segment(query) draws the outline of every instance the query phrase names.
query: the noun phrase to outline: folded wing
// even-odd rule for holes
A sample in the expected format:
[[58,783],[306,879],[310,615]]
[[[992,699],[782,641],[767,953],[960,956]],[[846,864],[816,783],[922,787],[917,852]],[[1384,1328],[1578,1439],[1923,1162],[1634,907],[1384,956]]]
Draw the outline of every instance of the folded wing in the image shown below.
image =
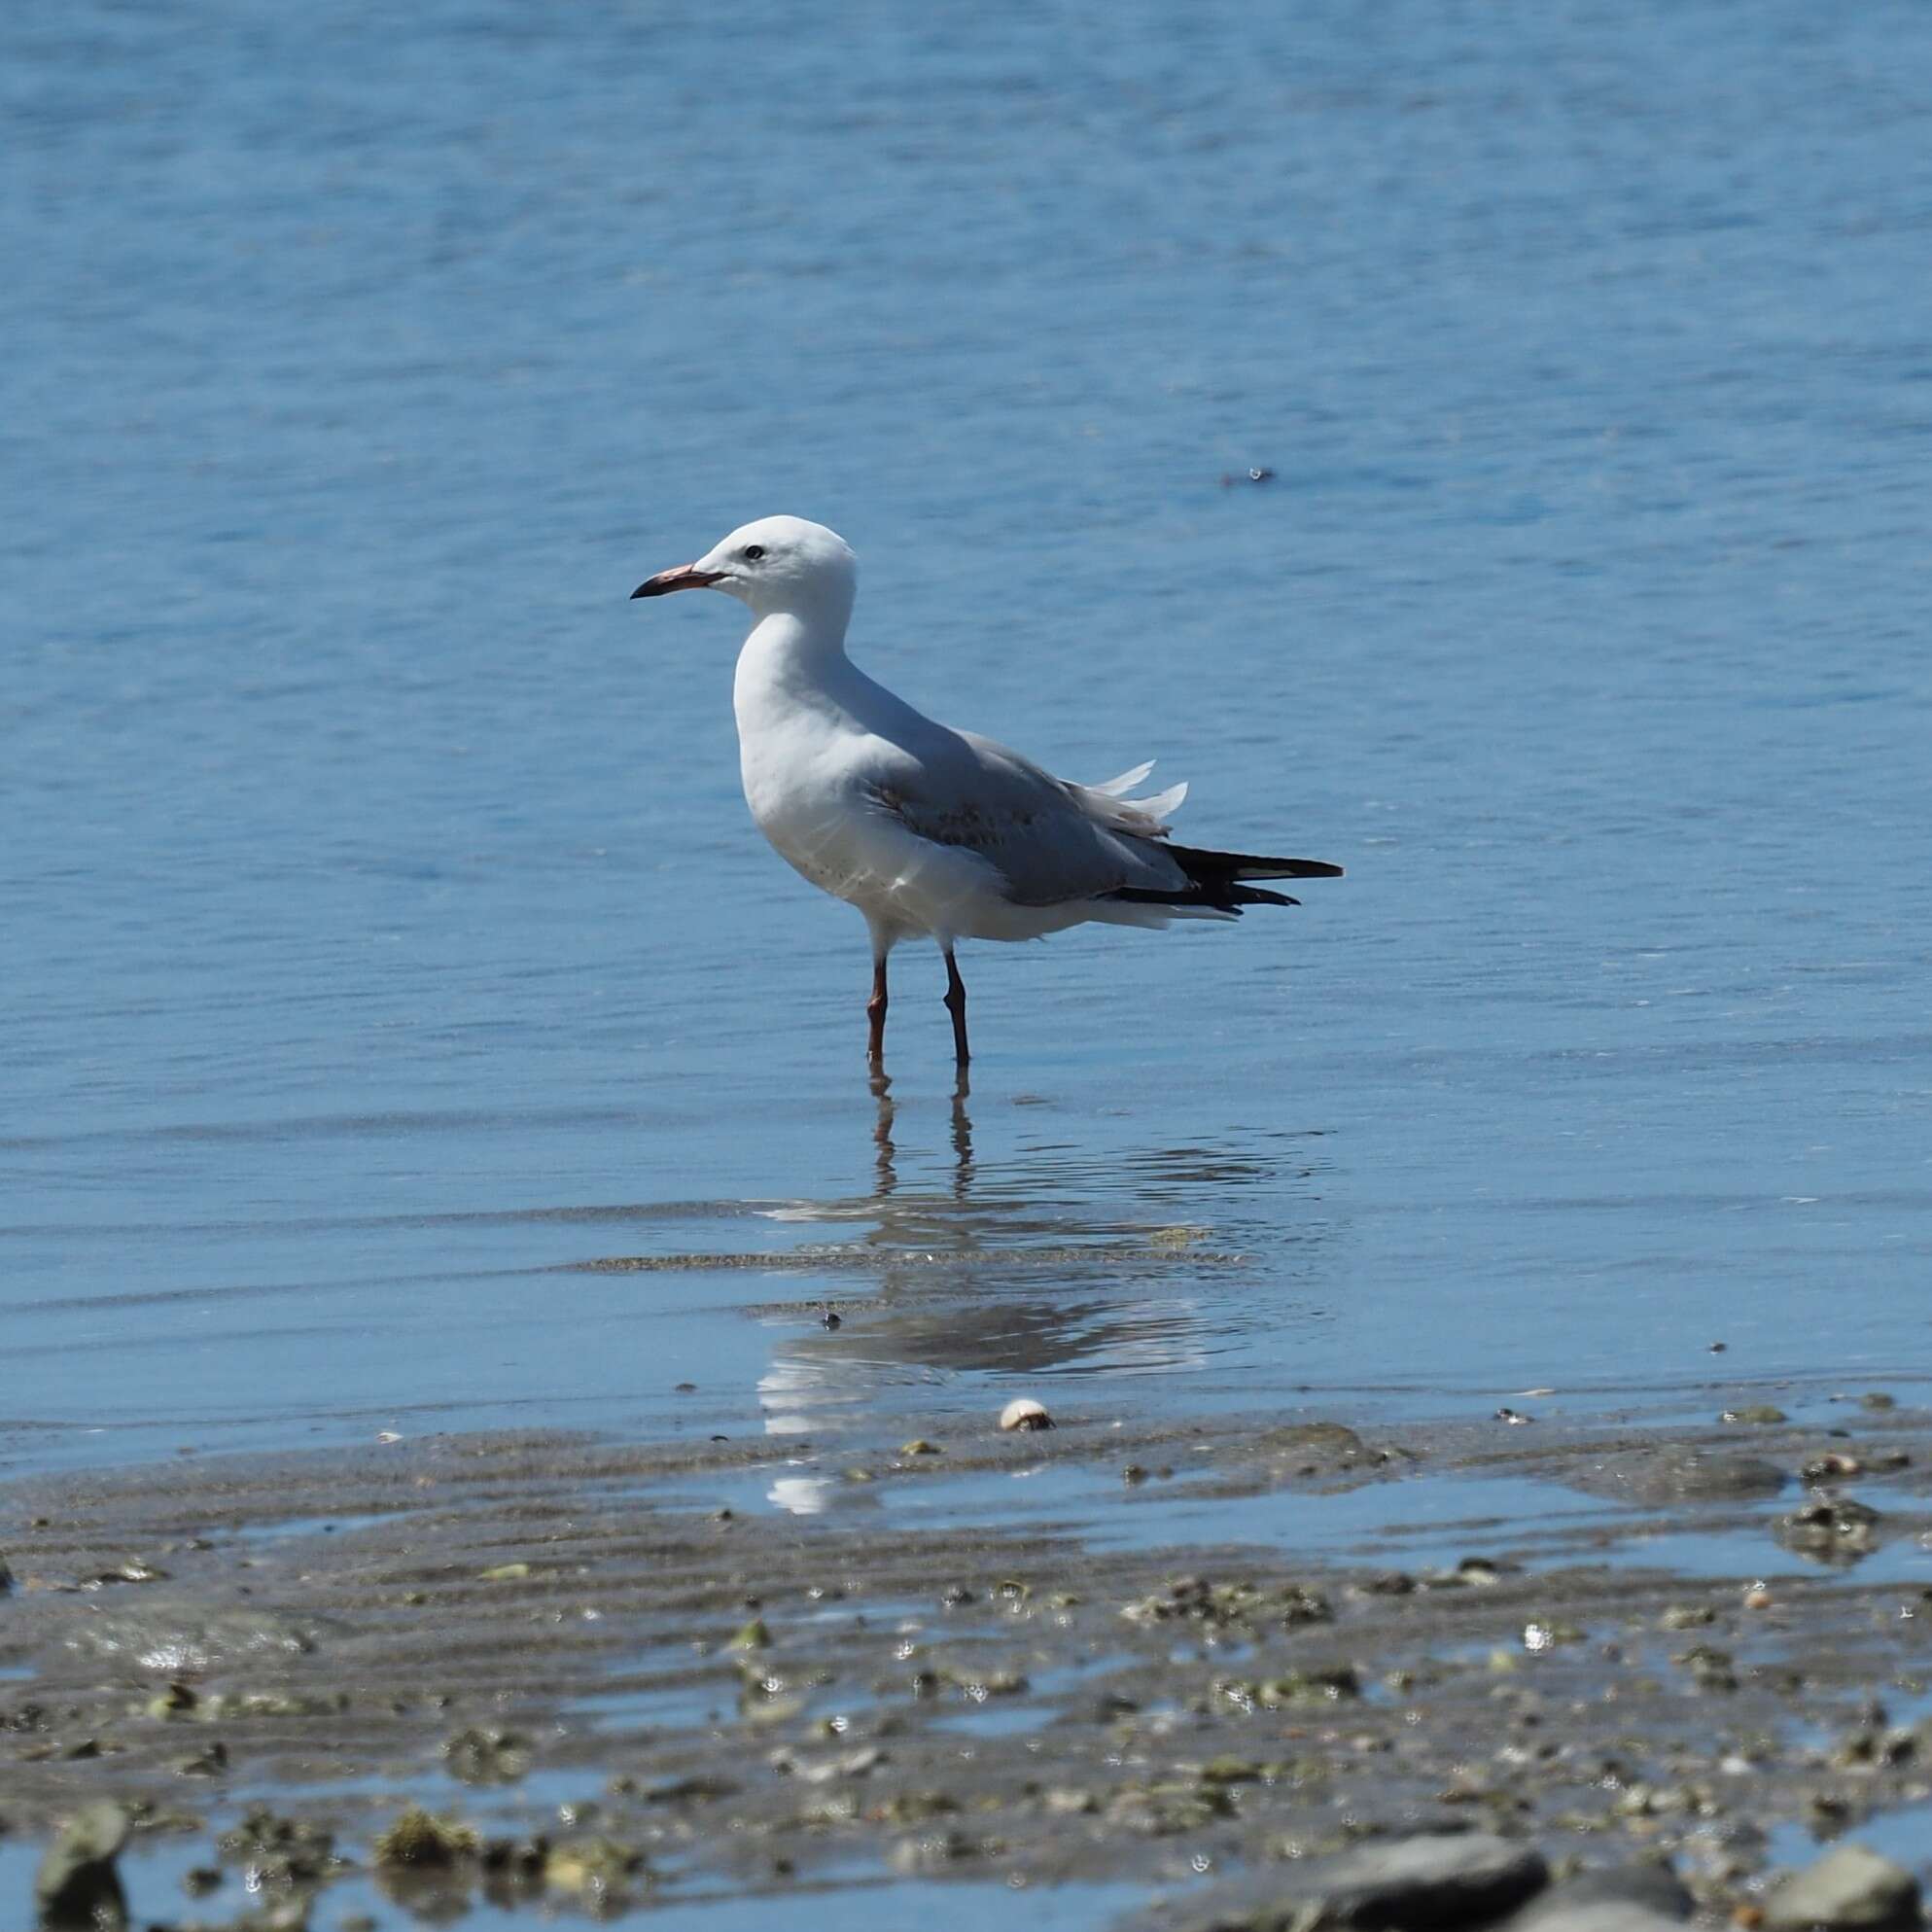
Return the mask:
[[997,871],[1011,904],[1047,908],[1088,901],[1097,917],[1118,916],[1136,923],[1173,916],[1234,917],[1244,903],[1296,903],[1285,896],[1243,884],[1251,879],[1337,875],[1340,869],[1317,861],[1213,853],[1168,844],[1169,818],[1187,795],[1184,783],[1141,799],[1128,796],[1152,771],[1149,762],[1094,787],[1064,782],[993,741],[961,733],[954,756],[912,762],[873,788],[874,802],[919,838],[980,858]]

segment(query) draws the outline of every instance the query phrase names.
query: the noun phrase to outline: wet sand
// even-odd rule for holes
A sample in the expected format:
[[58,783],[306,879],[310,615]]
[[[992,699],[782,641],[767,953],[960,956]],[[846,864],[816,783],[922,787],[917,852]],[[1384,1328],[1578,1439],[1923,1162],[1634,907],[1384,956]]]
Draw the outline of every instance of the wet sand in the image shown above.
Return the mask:
[[[1019,1888],[1098,1925],[1138,1905],[1186,1924],[1310,1858],[1366,1839],[1474,1827],[1532,1843],[1555,1873],[1664,1853],[1709,1910],[1753,1910],[1768,1874],[1835,1835],[1932,1799],[1932,1593],[1921,1587],[1932,1416],[1849,1393],[1825,1426],[1779,1422],[1758,1399],[1703,1427],[1554,1418],[1357,1432],[1343,1420],[1133,1425],[1067,1413],[1050,1434],[975,1433],[819,1455],[813,1516],[761,1503],[802,1459],[795,1440],[636,1446],[560,1435],[459,1435],[283,1458],[183,1458],[171,1466],[15,1484],[0,1498],[11,1588],[0,1632],[0,1779],[8,1877],[87,1801],[115,1800],[134,1824],[130,1882],[157,1846],[200,1897],[138,1895],[142,1922],[251,1926],[269,1906],[327,1924],[449,1914],[467,1904],[609,1911],[684,1902],[706,1924],[733,1898],[769,1903],[772,1923],[823,1922],[804,1899],[889,1900],[938,1924],[959,1885]],[[1300,1552],[1293,1527],[1343,1503],[1398,1524],[1412,1495],[1458,1496],[1467,1485],[1468,1521],[1451,1512],[1406,1564]],[[1028,1472],[1007,1521],[944,1528],[943,1497]],[[1111,1484],[1078,1534],[1028,1500],[1037,1484]],[[1250,1512],[1260,1540],[1165,1546],[1171,1524]],[[1577,1510],[1499,1518],[1477,1498],[1567,1496]],[[392,1832],[410,1801],[452,1822],[453,1834]],[[1151,1509],[1152,1537],[1107,1533]]]

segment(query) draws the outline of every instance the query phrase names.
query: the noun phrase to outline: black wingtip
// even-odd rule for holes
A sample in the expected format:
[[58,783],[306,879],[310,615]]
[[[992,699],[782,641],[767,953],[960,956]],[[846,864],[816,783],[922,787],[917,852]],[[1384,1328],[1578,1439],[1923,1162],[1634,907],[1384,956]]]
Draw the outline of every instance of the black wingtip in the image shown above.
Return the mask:
[[1238,917],[1244,906],[1258,904],[1298,906],[1303,902],[1287,895],[1249,886],[1222,882],[1212,886],[1200,886],[1172,892],[1139,888],[1120,888],[1099,896],[1112,901],[1227,913]]

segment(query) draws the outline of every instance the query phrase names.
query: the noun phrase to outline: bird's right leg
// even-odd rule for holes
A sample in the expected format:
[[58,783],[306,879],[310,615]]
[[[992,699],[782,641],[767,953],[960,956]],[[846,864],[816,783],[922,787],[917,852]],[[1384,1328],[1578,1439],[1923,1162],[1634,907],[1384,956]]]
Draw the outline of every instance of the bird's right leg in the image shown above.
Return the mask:
[[952,944],[948,941],[941,941],[948,977],[948,989],[942,1000],[951,1015],[956,1048],[956,1065],[963,1071],[970,1060],[966,1020],[966,994],[957,966]]

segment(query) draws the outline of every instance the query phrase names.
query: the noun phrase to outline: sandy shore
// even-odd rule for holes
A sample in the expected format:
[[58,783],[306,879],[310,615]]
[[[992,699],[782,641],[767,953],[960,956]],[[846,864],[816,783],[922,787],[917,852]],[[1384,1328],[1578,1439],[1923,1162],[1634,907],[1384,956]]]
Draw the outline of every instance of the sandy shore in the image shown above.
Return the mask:
[[[142,1847],[168,1845],[188,1891],[138,1915],[161,1924],[366,1924],[483,1903],[598,1910],[760,1898],[788,1924],[781,1901],[987,1882],[1093,1906],[1054,1923],[1105,1923],[1137,1901],[1170,1923],[1269,1923],[1213,1913],[1317,1856],[1366,1841],[1472,1827],[1533,1845],[1553,1873],[1667,1854],[1702,1908],[1752,1917],[1772,1869],[1866,1821],[1932,1798],[1932,1595],[1919,1585],[1932,1419],[1878,1398],[1838,1404],[1830,1426],[1790,1424],[1758,1408],[1697,1428],[1609,1421],[1353,1431],[1344,1421],[1133,1426],[1070,1414],[1050,1435],[977,1434],[826,1455],[801,1479],[797,1442],[617,1445],[564,1436],[455,1436],[274,1458],[193,1458],[137,1471],[17,1484],[0,1495],[0,1543],[13,1576],[0,1626],[0,1804],[11,1875],[88,1801],[120,1805]],[[1295,1530],[1346,1496],[1398,1522],[1409,1494],[1494,1496],[1501,1478],[1576,1502],[1575,1516],[1443,1517],[1423,1559],[1298,1555]],[[1118,1485],[1100,1535],[1056,1529],[1049,1510],[1016,1508],[1012,1525],[921,1528],[920,1485],[934,1498],[1028,1470]],[[1177,1548],[1130,1531],[1140,1509],[1162,1534],[1199,1505],[1252,1511],[1257,1538]],[[744,1500],[807,1480],[833,1505],[805,1516]],[[411,1801],[447,1823],[393,1829]],[[1701,1576],[1686,1548],[1723,1556]]]

